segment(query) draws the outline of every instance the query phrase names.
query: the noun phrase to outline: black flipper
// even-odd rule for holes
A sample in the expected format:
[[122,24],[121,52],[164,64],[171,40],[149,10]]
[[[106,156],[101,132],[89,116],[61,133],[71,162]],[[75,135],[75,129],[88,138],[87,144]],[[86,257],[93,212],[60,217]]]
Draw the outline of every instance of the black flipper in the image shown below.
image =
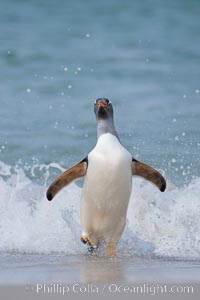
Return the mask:
[[47,191],[46,196],[49,201],[51,201],[60,190],[64,187],[69,184],[74,180],[81,177],[85,176],[85,175],[87,171],[88,159],[87,157],[80,162],[76,164],[64,172],[53,181],[49,187]]
[[132,161],[132,175],[134,175],[142,177],[151,182],[159,188],[161,192],[164,192],[166,188],[166,182],[164,178],[158,171],[147,165],[138,161],[133,158]]

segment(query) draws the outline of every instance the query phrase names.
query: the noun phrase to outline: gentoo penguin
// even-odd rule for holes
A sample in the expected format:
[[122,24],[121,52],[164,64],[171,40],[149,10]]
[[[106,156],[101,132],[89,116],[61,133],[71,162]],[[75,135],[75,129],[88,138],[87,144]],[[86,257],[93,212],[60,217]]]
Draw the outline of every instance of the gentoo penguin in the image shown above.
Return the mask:
[[91,247],[101,244],[105,244],[106,255],[111,256],[115,255],[115,251],[116,247],[125,227],[127,210],[132,187],[132,175],[140,176],[153,183],[163,192],[166,187],[166,181],[160,173],[151,167],[136,160],[132,156],[123,146],[120,141],[114,125],[113,114],[113,107],[111,102],[105,98],[100,98],[95,101],[94,107],[97,123],[97,141],[96,145],[90,153],[84,159],[67,170],[58,177],[50,186],[47,191],[47,200],[52,200],[57,193],[64,187],[76,179],[84,176],[84,183],[82,191],[80,207],[81,223],[82,230],[81,241],[87,244]]

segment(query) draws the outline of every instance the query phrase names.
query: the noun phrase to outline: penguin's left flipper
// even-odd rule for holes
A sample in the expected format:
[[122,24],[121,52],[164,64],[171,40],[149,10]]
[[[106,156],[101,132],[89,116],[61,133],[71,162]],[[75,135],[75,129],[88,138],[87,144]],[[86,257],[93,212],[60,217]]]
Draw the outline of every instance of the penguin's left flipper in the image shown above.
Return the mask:
[[88,162],[87,157],[80,162],[76,164],[64,172],[53,181],[49,187],[47,191],[46,196],[49,201],[51,201],[60,190],[64,187],[69,184],[74,180],[84,176],[86,175]]
[[161,192],[164,192],[166,188],[166,182],[164,178],[158,171],[147,165],[138,161],[133,158],[132,161],[132,175],[134,175],[142,177],[147,180],[151,182],[158,187]]

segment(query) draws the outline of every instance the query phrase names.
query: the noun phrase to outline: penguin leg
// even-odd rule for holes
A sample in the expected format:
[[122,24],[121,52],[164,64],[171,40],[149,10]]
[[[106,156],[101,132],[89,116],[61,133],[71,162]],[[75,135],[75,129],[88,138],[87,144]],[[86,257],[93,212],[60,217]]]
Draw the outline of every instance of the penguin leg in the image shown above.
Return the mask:
[[113,234],[112,233],[112,237],[109,239],[107,239],[107,243],[106,245],[105,252],[106,256],[110,257],[115,256],[116,248],[119,240],[124,230],[126,222],[126,216],[121,216],[120,220],[117,225]]
[[112,244],[108,244],[106,247],[105,252],[106,256],[111,257],[115,256],[116,245]]
[[158,171],[147,165],[138,161],[133,158],[132,161],[132,175],[140,176],[149,181],[155,185],[159,188],[161,192],[164,192],[166,188],[166,182],[164,178]]
[[88,245],[89,246],[88,249],[88,253],[89,255],[93,255],[97,249],[97,247],[98,245],[93,244],[92,240],[86,235],[82,235],[80,239],[83,243]]
[[91,248],[93,245],[92,240],[86,235],[82,235],[80,239],[82,242],[83,243],[89,245]]

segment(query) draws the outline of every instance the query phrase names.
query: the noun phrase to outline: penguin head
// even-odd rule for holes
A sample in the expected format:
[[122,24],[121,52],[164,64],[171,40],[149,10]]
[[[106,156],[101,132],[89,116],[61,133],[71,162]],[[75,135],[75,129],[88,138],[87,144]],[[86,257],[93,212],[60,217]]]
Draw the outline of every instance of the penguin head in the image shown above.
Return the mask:
[[113,109],[112,104],[108,99],[104,98],[99,98],[95,101],[94,106],[94,112],[96,116],[97,119],[108,119],[109,117],[113,117]]

